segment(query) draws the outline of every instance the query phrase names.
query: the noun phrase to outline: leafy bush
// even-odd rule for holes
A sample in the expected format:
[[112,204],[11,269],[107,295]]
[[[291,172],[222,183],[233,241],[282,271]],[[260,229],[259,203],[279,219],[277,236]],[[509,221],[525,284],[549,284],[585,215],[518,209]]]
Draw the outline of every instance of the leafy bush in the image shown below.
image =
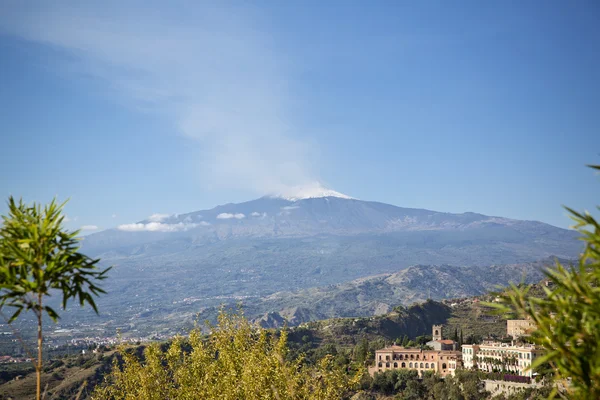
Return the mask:
[[335,400],[347,397],[362,375],[362,370],[350,378],[342,369],[334,367],[332,355],[326,355],[315,367],[304,364],[302,358],[291,361],[286,361],[287,345],[287,334],[284,330],[278,337],[263,329],[255,329],[241,314],[226,314],[222,312],[219,316],[218,325],[206,339],[198,328],[193,330],[188,339],[176,338],[164,352],[157,344],[146,347],[143,360],[128,352],[121,351],[122,363],[114,361],[112,371],[101,386],[95,389],[92,399],[145,399],[149,400],[176,399],[212,399],[233,400],[274,399],[285,400],[300,399]]

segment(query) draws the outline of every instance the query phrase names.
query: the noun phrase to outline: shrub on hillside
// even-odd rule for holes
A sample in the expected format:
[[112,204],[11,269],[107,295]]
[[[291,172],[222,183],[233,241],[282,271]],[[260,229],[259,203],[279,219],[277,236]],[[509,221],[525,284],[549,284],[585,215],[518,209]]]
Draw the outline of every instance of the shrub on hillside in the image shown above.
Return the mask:
[[112,371],[105,380],[104,384],[97,388],[92,396],[93,399],[144,399],[148,400],[177,399],[263,400],[276,399],[283,400],[302,399],[337,400],[347,397],[362,375],[362,371],[351,377],[334,365],[332,356],[328,355],[321,359],[314,367],[304,364],[302,358],[286,361],[287,345],[287,334],[284,330],[278,337],[262,329],[256,329],[241,315],[220,313],[218,325],[207,338],[203,337],[199,329],[193,330],[187,340],[182,338],[175,339],[164,352],[157,344],[146,347],[143,360],[128,352],[121,352],[122,363],[114,362]]

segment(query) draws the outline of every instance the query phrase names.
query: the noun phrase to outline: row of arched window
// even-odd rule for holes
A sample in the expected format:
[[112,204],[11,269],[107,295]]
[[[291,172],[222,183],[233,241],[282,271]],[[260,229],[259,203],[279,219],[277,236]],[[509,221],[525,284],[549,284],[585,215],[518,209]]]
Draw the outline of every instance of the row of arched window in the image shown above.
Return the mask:
[[[419,363],[415,362],[416,363],[410,362],[408,364],[408,368],[423,368],[427,369],[431,368],[435,368],[435,363],[423,363],[424,362]],[[386,368],[390,368],[391,367],[391,363],[390,362],[386,362],[385,364]],[[407,368],[406,363],[402,362],[400,366],[402,368]],[[393,368],[398,368],[398,364],[399,363],[395,362],[393,364]],[[378,367],[382,368],[383,364],[384,363],[380,362],[379,361]],[[446,364],[443,364],[442,368],[446,370]]]
[[[420,359],[419,354],[405,354],[407,355],[399,354],[394,354],[393,357],[394,360],[417,360],[421,359],[423,360],[427,360],[427,356],[426,354],[422,354]],[[431,355],[431,359],[435,358],[433,357],[435,356]]]

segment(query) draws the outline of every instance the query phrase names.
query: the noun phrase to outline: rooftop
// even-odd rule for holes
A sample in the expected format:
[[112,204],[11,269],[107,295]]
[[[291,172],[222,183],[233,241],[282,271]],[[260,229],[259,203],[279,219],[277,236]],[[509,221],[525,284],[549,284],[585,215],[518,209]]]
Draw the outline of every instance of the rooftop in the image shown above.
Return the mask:
[[451,345],[455,343],[453,340],[449,340],[448,339],[444,340],[437,340],[433,342],[436,342],[444,344]]
[[398,352],[421,353],[436,353],[448,355],[459,353],[457,351],[447,350],[440,350],[442,351],[434,350],[422,350],[419,348],[406,348],[401,346],[393,345],[375,351],[378,352]]
[[510,343],[506,343],[491,341],[485,341],[481,344],[476,345],[468,344],[463,345],[463,347],[468,346],[468,347],[477,346],[481,348],[501,348],[505,349],[526,350],[535,350],[536,346],[532,344],[528,344],[516,345]]

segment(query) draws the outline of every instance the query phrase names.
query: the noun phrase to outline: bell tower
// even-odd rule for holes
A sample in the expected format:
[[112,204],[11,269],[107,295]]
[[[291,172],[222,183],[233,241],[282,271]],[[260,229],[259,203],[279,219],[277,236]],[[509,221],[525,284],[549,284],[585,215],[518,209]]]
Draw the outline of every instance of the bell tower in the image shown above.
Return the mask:
[[434,341],[438,340],[442,340],[442,330],[443,326],[441,325],[433,325],[432,330],[432,340]]

